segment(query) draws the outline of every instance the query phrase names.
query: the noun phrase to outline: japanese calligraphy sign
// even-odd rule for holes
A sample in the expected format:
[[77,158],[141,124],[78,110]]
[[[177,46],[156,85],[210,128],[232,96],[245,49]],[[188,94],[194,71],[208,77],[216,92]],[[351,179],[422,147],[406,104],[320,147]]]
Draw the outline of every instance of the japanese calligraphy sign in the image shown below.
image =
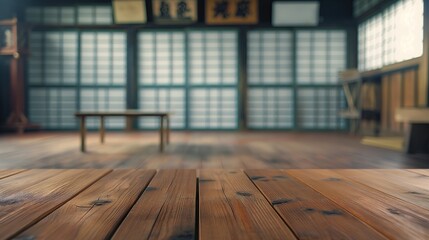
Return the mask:
[[113,3],[114,14],[115,18],[115,22],[119,24],[124,23],[145,23],[147,19],[146,18],[146,8],[144,0],[114,0]]
[[254,24],[258,23],[258,0],[206,0],[206,23],[209,24]]
[[197,21],[197,0],[152,0],[153,16],[155,23],[189,23]]

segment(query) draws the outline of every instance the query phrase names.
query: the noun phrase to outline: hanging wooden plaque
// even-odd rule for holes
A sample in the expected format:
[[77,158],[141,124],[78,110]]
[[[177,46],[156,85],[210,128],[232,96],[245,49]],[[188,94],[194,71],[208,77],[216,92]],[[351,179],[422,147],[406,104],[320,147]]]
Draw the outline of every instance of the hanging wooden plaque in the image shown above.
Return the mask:
[[152,0],[153,19],[155,23],[165,24],[186,23],[192,23],[197,21],[197,0]]
[[258,23],[258,0],[206,0],[206,24],[215,24],[219,25],[228,24],[254,24]]

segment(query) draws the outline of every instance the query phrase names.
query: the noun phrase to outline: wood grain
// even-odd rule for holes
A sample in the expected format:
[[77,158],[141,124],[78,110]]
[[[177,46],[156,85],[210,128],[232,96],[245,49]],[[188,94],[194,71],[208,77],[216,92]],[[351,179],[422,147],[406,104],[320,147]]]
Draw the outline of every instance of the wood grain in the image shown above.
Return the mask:
[[390,97],[389,92],[390,94],[390,84],[389,77],[387,76],[383,76],[382,79],[381,85],[382,89],[382,93],[381,118],[381,127],[383,131],[389,131],[390,129]]
[[270,204],[258,190],[244,173],[240,171],[200,170],[199,175],[199,235],[200,239],[296,239],[293,233],[277,214]]
[[[32,170],[0,180],[0,197],[3,203],[1,207],[0,218],[0,235],[3,239],[11,237],[40,220],[73,197],[110,171],[110,170]],[[42,179],[41,174],[46,179]],[[34,172],[34,177],[31,176]]]
[[159,136],[157,132],[146,132],[130,133],[110,132],[105,144],[99,144],[99,135],[95,132],[88,132],[87,140],[88,152],[82,155],[77,148],[80,136],[76,133],[61,133],[51,132],[27,134],[19,138],[14,135],[0,135],[0,169],[14,169],[57,168],[61,169],[114,168],[173,169],[185,168],[189,169],[210,168],[239,169],[309,169],[320,168],[324,169],[341,168],[345,169],[404,168],[429,168],[429,163],[427,155],[409,155],[384,149],[365,146],[360,143],[360,137],[337,133],[256,132],[175,132],[171,135],[172,143],[162,155],[158,151]]
[[402,106],[402,93],[401,88],[402,90],[402,84],[401,73],[392,73],[390,79],[390,109],[389,111],[390,129],[392,132],[399,133],[402,131],[400,123],[396,122],[395,117],[395,111]]
[[340,174],[333,170],[308,170],[304,171],[290,170],[286,170],[287,173],[298,179],[324,195],[357,217],[370,225],[375,229],[391,239],[429,239],[429,211],[401,200],[345,178]]
[[28,239],[46,239],[54,236],[58,239],[105,239],[110,236],[133,205],[155,173],[155,170],[115,170],[92,185],[35,225],[20,235],[21,238]]
[[26,170],[20,169],[22,170],[0,170],[0,179],[8,177],[22,172]]
[[416,174],[401,170],[343,170],[337,173],[339,173],[345,177],[349,178],[355,181],[376,189],[387,194],[391,195],[426,209],[429,210],[429,178],[423,178]]
[[115,239],[195,239],[196,194],[196,170],[161,170],[156,175],[129,213],[112,238]]
[[421,175],[429,176],[429,169],[411,169],[407,170],[409,171],[420,174]]
[[404,99],[403,106],[406,107],[414,107],[417,105],[416,88],[416,71],[414,70],[410,70],[404,73],[404,87],[403,91],[404,95]]
[[311,188],[280,170],[245,170],[246,173],[273,206],[286,223],[287,223],[299,239],[386,239],[385,237],[364,223],[330,200]]

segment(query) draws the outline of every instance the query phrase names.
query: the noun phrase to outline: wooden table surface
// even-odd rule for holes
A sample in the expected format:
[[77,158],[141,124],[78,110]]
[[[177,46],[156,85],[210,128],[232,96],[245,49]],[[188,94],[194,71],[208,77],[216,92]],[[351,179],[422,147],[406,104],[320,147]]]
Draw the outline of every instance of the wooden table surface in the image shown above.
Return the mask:
[[35,169],[31,170],[0,170],[0,238],[33,239],[220,239],[414,239],[429,239],[429,170],[215,170],[138,170],[134,169],[100,170],[63,170]]

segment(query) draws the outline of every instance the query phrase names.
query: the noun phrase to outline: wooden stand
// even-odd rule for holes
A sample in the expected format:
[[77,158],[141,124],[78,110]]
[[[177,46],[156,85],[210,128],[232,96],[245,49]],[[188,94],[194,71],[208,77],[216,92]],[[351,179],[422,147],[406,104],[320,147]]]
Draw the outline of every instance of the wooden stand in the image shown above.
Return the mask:
[[16,18],[10,20],[0,21],[0,26],[10,29],[11,37],[11,45],[6,46],[0,49],[0,55],[9,56],[11,57],[10,64],[10,79],[11,101],[11,107],[12,111],[6,122],[6,128],[11,129],[16,129],[18,133],[22,134],[25,129],[32,128],[37,128],[37,125],[31,125],[28,119],[24,113],[24,89],[23,66],[18,41],[18,31],[17,22]]
[[[362,81],[359,74],[358,70],[349,70],[340,73],[340,81],[342,84],[344,92],[346,97],[348,109],[344,110],[340,113],[340,117],[348,119],[350,121],[351,125],[350,131],[355,134],[359,132],[361,116],[361,102],[359,98],[360,97],[360,93]],[[357,85],[353,88],[351,85]],[[354,90],[352,92],[352,87]]]
[[380,116],[379,103],[376,85],[379,85],[376,80],[366,78],[360,74],[357,69],[350,69],[339,73],[339,78],[341,84],[342,84],[344,93],[347,101],[347,109],[340,112],[340,117],[347,119],[350,123],[350,131],[355,134],[359,133],[362,134],[366,134],[365,130],[368,130],[368,121],[370,125],[371,134],[378,136],[380,132]]

